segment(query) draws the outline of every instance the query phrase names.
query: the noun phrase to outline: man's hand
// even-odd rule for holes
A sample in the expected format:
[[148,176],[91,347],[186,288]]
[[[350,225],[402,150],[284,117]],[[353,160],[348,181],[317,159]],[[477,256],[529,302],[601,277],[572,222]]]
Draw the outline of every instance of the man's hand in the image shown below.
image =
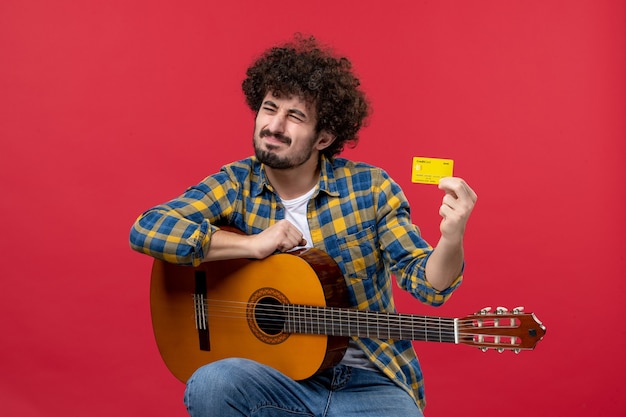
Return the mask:
[[445,193],[439,212],[443,219],[440,225],[441,236],[439,241],[426,264],[426,277],[433,287],[439,290],[443,290],[449,287],[461,271],[463,263],[463,238],[467,222],[477,199],[477,195],[462,178],[446,177],[440,180],[439,186]]
[[440,225],[440,230],[442,238],[457,243],[462,241],[467,222],[476,202],[477,198],[476,194],[463,179],[455,177],[445,177],[440,180],[439,188],[445,192],[439,212],[443,219]]
[[256,258],[262,259],[274,253],[275,251],[286,252],[296,247],[306,245],[307,243],[303,236],[302,232],[295,227],[292,223],[287,220],[281,220],[260,233],[249,237],[256,253]]

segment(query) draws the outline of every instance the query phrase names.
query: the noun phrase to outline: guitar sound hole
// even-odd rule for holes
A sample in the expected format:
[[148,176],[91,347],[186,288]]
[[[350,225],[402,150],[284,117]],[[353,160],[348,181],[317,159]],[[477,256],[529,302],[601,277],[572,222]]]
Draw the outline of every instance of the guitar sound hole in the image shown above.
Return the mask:
[[284,331],[285,315],[283,306],[279,300],[271,297],[265,297],[260,299],[256,306],[254,316],[257,324],[260,330],[269,335],[277,335]]

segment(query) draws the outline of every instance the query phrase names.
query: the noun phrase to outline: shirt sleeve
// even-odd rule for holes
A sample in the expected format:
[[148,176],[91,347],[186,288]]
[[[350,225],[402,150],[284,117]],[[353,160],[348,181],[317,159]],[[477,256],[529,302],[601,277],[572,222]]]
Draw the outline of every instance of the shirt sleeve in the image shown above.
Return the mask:
[[237,186],[225,170],[216,174],[208,177],[199,184],[188,189],[180,196],[165,203],[151,208],[138,217],[132,226],[130,232],[130,245],[132,249],[159,259],[176,264],[197,266],[201,263],[209,246],[212,234],[217,228],[214,224],[229,217],[233,209]]
[[395,275],[399,287],[408,292],[423,303],[434,306],[441,306],[462,282],[462,272],[447,289],[439,291],[428,282],[425,275],[425,267],[433,249],[421,236],[419,229],[412,223],[409,203],[399,185],[392,180],[385,172],[381,171],[378,196],[378,232],[385,260],[390,266],[391,273]]

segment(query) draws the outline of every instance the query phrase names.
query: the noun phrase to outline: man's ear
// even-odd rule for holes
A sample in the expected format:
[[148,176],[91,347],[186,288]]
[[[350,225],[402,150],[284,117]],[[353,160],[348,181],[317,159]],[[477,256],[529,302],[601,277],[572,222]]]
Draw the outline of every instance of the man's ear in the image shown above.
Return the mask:
[[316,149],[320,151],[324,150],[332,144],[336,138],[337,137],[333,134],[325,130],[322,130],[319,134],[318,136]]

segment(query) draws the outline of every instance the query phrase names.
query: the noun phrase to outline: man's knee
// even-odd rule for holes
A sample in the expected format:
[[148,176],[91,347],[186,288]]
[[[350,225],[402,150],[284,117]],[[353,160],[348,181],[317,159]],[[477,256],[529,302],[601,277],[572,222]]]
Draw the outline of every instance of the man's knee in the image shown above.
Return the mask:
[[255,366],[253,362],[244,359],[230,358],[202,366],[194,372],[187,382],[184,397],[184,401],[190,415],[194,416],[198,415],[207,416],[215,415],[219,416],[226,415],[226,410],[222,407],[228,407],[228,412],[232,412],[234,403],[245,401],[245,395],[246,381],[250,381],[249,370]]
[[228,358],[202,366],[194,372],[187,382],[187,389],[197,390],[201,390],[206,394],[208,389],[210,391],[214,390],[223,396],[228,389],[240,389],[245,385],[240,382],[250,380],[250,373],[255,366],[255,363],[246,359],[234,358]]

